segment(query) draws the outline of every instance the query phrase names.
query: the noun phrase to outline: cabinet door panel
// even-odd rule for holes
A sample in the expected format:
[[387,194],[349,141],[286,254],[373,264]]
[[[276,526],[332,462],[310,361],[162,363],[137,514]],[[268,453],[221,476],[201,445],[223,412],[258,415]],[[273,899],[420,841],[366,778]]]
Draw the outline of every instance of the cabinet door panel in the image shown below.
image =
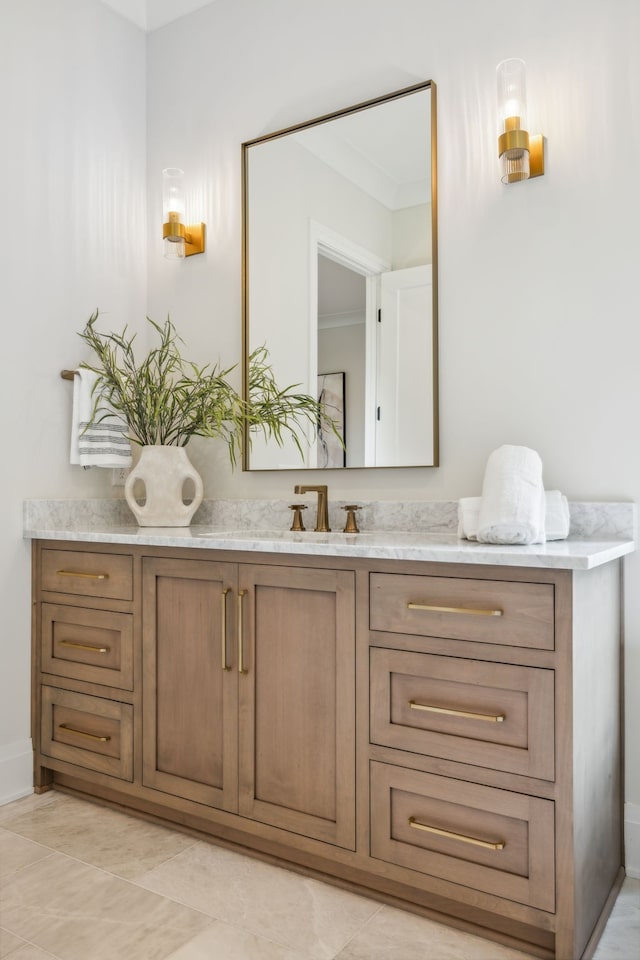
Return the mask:
[[244,816],[353,849],[354,843],[354,578],[352,572],[253,566],[241,567],[241,587],[245,589],[246,674],[239,677],[240,717],[240,811]]
[[231,810],[236,809],[237,778],[236,737],[237,684],[235,674],[222,666],[223,644],[226,653],[228,636],[223,636],[223,605],[231,628],[232,606],[226,593],[233,585],[235,566],[207,561],[145,559],[143,571],[143,641],[145,649],[144,685],[144,749],[143,774],[144,784],[179,796]]

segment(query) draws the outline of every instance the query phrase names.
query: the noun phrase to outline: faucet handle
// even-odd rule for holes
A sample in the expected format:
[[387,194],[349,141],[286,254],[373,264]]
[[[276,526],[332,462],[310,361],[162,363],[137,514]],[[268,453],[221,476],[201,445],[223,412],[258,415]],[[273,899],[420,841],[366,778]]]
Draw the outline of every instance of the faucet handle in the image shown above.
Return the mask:
[[304,531],[305,529],[302,518],[301,510],[307,509],[307,504],[293,504],[288,507],[294,512],[292,525],[290,529],[293,531]]
[[347,512],[346,524],[343,532],[348,533],[358,533],[359,529],[356,521],[355,512],[362,508],[357,505],[346,505],[341,508]]

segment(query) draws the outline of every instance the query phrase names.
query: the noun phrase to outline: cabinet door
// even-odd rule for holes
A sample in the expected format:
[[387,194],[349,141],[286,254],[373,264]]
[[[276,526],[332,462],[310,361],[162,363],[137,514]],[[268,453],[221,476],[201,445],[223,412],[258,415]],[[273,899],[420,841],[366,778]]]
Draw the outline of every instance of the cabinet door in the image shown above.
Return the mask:
[[348,571],[243,565],[239,575],[240,595],[243,606],[243,673],[239,674],[240,746],[239,811],[243,816],[351,849],[355,846],[354,753],[355,700],[354,689],[355,635],[354,574]]
[[143,702],[144,706],[143,781],[146,785],[180,797],[232,811],[237,810],[237,677],[232,662],[233,611],[232,594],[236,578],[237,565],[208,561],[146,558],[143,563]]

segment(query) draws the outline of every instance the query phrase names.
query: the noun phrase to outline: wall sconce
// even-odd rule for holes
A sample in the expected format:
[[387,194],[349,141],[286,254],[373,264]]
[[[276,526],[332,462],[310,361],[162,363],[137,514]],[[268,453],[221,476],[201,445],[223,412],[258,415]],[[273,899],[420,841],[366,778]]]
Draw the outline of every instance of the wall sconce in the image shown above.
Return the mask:
[[168,259],[182,259],[205,251],[205,224],[186,225],[182,222],[184,215],[183,171],[178,168],[165,168],[163,172],[163,224],[164,256]]
[[544,139],[542,135],[530,135],[527,130],[525,70],[525,62],[519,59],[507,59],[497,65],[498,123],[498,153],[500,160],[502,183],[511,183],[543,175],[544,171]]

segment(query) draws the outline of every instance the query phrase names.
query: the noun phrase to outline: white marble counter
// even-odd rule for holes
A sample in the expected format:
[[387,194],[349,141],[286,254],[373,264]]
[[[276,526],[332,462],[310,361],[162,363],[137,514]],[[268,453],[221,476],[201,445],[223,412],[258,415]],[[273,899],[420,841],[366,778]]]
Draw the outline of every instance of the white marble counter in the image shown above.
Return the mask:
[[[572,514],[572,534],[567,540],[528,546],[505,546],[481,544],[459,539],[452,529],[452,516],[456,513],[448,505],[456,502],[441,502],[434,506],[434,522],[429,529],[429,503],[420,504],[422,524],[414,519],[412,531],[375,529],[356,534],[301,532],[291,532],[283,522],[269,527],[258,524],[266,515],[265,501],[253,529],[250,521],[251,513],[245,505],[227,512],[226,523],[197,523],[185,528],[139,528],[121,511],[120,501],[26,501],[24,513],[24,538],[191,548],[199,550],[239,550],[256,552],[517,566],[568,569],[590,569],[635,551],[635,504],[584,504],[574,514],[581,519],[582,530]],[[397,518],[400,511],[391,504],[391,513]],[[291,516],[288,512],[280,516],[291,523]]]

